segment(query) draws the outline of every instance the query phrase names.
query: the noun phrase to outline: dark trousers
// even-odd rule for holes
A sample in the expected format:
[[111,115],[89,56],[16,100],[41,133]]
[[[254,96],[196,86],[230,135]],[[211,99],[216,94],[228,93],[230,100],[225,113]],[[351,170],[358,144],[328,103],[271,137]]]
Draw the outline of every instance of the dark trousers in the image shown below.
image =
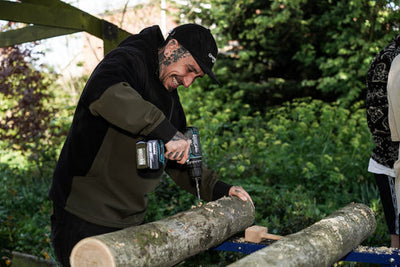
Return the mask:
[[387,175],[381,174],[374,174],[376,183],[380,193],[380,197],[385,217],[389,229],[389,233],[393,235],[399,235],[399,207],[397,207],[397,203],[395,189],[395,178]]
[[102,226],[90,223],[84,220],[83,220],[59,207],[54,207],[53,211],[53,215],[51,217],[51,233],[52,245],[54,249],[56,257],[61,264],[65,267],[70,266],[69,257],[72,250],[76,243],[83,239],[87,237],[103,234],[114,231],[121,230],[118,228],[114,228]]

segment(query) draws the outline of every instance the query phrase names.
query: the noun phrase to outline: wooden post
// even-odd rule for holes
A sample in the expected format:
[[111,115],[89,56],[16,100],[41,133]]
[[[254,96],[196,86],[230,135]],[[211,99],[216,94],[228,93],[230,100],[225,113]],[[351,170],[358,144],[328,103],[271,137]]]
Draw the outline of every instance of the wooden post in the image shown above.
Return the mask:
[[254,222],[255,214],[254,206],[248,201],[243,201],[235,197],[225,197],[216,201],[207,203],[201,207],[192,209],[161,220],[138,226],[128,228],[115,232],[88,238],[81,240],[73,249],[70,257],[71,267],[77,266],[81,267],[88,266],[171,266],[189,257],[219,244],[236,233],[243,231]]
[[376,221],[373,212],[370,208],[363,204],[352,203],[343,208],[336,211],[326,218],[297,233],[287,236],[269,246],[255,252],[230,265],[230,267],[247,266],[275,266],[282,266],[286,267],[291,266],[299,266],[316,267],[331,266],[342,258],[374,232],[376,227]]

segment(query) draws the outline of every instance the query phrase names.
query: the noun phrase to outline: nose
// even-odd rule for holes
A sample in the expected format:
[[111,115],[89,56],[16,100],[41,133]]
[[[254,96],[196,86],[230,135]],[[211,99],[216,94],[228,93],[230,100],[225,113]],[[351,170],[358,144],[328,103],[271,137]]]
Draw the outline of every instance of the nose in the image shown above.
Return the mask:
[[183,86],[187,88],[188,87],[193,83],[196,77],[196,76],[192,74],[189,74],[185,76],[183,80]]

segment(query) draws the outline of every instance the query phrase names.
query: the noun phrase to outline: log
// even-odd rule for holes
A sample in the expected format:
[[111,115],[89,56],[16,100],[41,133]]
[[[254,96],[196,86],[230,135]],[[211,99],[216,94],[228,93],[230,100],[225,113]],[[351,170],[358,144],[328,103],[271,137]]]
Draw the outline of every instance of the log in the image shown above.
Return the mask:
[[199,253],[219,244],[228,238],[252,225],[255,217],[255,209],[250,201],[243,201],[235,197],[224,197],[216,201],[210,202],[202,206],[191,209],[161,220],[138,226],[131,227],[118,231],[92,237],[86,238],[77,243],[71,252],[70,261],[72,267],[99,266],[172,266],[191,256]]
[[230,267],[247,266],[282,266],[286,267],[293,266],[299,267],[304,266],[308,267],[313,266],[319,267],[326,266],[331,266],[341,259],[375,231],[376,223],[374,212],[364,204],[352,203],[336,211],[324,219],[294,234],[288,235],[272,244],[249,255],[230,265]]

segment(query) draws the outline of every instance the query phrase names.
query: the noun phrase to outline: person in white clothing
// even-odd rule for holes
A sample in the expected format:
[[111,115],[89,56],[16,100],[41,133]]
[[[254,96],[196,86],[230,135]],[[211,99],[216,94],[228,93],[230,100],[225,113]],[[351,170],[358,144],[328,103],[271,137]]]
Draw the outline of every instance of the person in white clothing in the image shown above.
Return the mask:
[[400,87],[400,75],[400,56],[400,36],[396,36],[373,60],[368,71],[366,87],[367,88],[366,107],[368,126],[372,134],[375,145],[369,161],[368,171],[374,174],[379,191],[382,204],[391,239],[391,247],[399,248],[399,202],[399,188],[396,176],[400,177],[400,171],[396,171],[397,164],[400,166],[399,154],[400,134]]

